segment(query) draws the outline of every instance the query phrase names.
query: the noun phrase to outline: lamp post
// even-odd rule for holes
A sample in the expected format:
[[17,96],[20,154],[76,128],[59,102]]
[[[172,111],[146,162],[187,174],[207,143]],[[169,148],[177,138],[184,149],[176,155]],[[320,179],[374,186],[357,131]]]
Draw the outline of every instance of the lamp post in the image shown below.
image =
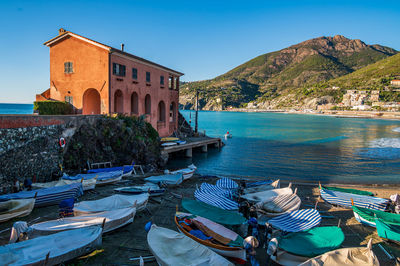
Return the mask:
[[198,106],[199,104],[198,99],[199,95],[199,91],[200,90],[196,89],[196,109],[195,124],[195,132],[197,135],[198,131]]

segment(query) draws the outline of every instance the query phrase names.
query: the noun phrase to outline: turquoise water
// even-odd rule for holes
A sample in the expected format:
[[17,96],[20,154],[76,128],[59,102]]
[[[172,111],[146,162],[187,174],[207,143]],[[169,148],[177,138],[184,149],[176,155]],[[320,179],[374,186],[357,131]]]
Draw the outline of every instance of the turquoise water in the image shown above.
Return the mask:
[[[206,131],[207,135],[215,137],[222,137],[228,131],[234,136],[230,139],[223,140],[227,145],[220,151],[211,148],[207,154],[195,153],[192,159],[174,159],[169,162],[169,167],[182,167],[192,162],[197,166],[199,174],[238,177],[242,176],[251,177],[267,177],[306,181],[325,181],[345,183],[400,183],[400,121],[330,117],[326,116],[271,113],[208,112],[203,110],[199,115],[199,128]],[[181,111],[186,118],[190,120],[190,111]],[[194,126],[194,111],[191,114],[192,126]]]
[[33,104],[16,104],[4,103],[0,103],[0,114],[32,114],[33,112]]

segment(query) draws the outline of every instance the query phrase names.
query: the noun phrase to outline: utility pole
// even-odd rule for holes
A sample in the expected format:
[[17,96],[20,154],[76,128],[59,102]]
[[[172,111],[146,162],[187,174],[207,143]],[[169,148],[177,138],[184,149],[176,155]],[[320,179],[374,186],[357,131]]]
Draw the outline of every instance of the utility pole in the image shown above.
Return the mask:
[[199,103],[198,99],[199,95],[199,91],[200,90],[196,89],[196,110],[195,125],[195,133],[198,133],[198,107]]

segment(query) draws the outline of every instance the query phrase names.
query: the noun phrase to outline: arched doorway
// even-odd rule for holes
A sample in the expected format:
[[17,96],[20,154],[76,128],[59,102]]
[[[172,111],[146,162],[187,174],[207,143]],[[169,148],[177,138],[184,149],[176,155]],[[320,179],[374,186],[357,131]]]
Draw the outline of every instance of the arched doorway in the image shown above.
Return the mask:
[[166,118],[165,107],[165,103],[162,101],[160,101],[158,105],[158,121],[161,122],[165,122]]
[[139,111],[138,110],[138,94],[135,92],[134,91],[131,95],[131,114],[133,114],[138,115]]
[[123,108],[123,94],[121,90],[116,90],[114,94],[114,112],[116,113],[120,113],[122,114],[124,109]]
[[149,94],[148,93],[145,97],[145,114],[146,114],[150,115],[151,113],[151,98]]
[[171,122],[175,122],[176,120],[176,103],[174,102],[173,101],[170,105],[169,117],[169,121]]
[[91,115],[100,114],[101,112],[101,100],[99,92],[95,89],[91,88],[92,89],[87,89],[83,95],[82,110],[82,114],[87,115]]

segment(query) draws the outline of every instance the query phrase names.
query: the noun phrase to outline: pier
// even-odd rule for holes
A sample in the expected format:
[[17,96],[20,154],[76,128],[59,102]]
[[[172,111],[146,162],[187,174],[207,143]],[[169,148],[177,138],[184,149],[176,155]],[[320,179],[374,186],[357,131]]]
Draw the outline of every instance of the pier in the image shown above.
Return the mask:
[[193,149],[200,149],[202,153],[203,152],[208,152],[208,147],[211,146],[214,148],[218,148],[219,149],[221,148],[223,144],[221,138],[213,138],[206,137],[202,138],[190,138],[184,139],[188,142],[185,144],[172,146],[164,147],[161,148],[161,153],[164,155],[168,155],[172,153],[180,152],[184,152],[186,157],[192,157],[193,151]]

